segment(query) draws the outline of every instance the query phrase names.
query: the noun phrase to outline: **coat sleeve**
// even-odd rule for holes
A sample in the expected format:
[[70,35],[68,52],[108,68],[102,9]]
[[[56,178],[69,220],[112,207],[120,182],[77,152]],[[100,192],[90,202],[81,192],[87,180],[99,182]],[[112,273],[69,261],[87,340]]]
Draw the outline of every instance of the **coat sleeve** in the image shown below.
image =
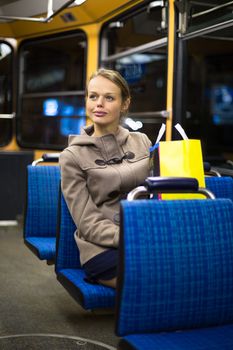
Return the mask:
[[61,153],[59,162],[61,167],[61,186],[63,194],[72,217],[78,229],[79,237],[85,240],[104,247],[118,247],[119,239],[119,227],[110,220],[105,218],[102,213],[97,207],[93,201],[87,187],[85,176],[85,174],[75,160],[73,154],[67,149]]

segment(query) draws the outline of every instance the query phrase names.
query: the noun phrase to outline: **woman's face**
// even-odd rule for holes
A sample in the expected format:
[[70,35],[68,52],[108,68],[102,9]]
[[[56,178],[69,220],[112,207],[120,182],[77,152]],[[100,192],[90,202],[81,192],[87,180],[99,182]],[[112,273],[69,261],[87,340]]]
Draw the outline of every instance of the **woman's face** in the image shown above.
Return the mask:
[[103,133],[108,132],[115,132],[119,124],[120,117],[122,112],[128,107],[128,102],[123,103],[120,88],[115,84],[111,81],[101,76],[98,76],[90,80],[87,91],[86,108],[87,115],[91,118],[95,126],[95,130],[103,131]]

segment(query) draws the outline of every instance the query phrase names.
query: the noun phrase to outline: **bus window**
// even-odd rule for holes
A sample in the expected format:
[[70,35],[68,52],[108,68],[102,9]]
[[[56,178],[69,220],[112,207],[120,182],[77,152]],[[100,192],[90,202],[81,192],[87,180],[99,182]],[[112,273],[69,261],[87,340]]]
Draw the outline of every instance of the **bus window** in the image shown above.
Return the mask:
[[[218,23],[214,31],[214,26],[210,27],[209,18],[203,19],[198,31],[181,35],[180,39],[183,43],[185,48],[183,53],[186,57],[187,67],[184,73],[185,81],[184,93],[180,98],[185,105],[183,119],[182,121],[189,136],[193,138],[200,138],[202,142],[204,157],[226,155],[226,159],[233,151],[233,69],[232,65],[233,55],[233,22],[229,21],[228,26],[224,20],[221,24],[217,15],[217,10],[210,12],[212,17],[212,23]],[[222,6],[223,2],[219,1],[215,1],[215,6],[218,7],[218,11],[226,11],[230,9],[228,6]],[[204,6],[204,3],[200,4],[200,8]],[[209,6],[210,9],[214,7]]]
[[11,141],[12,137],[13,130],[12,119],[13,116],[12,111],[13,107],[12,102],[12,87],[13,65],[13,52],[12,48],[9,44],[4,42],[0,42],[0,147],[7,145]]
[[127,119],[125,119],[125,126],[131,130],[140,131],[145,132],[152,141],[155,141],[158,129],[164,120],[163,112],[165,112],[166,108],[167,76],[167,42],[166,19],[166,9],[159,6],[153,7],[152,5],[160,2],[147,2],[147,5],[122,15],[105,24],[102,30],[101,39],[102,48],[100,65],[118,70],[127,81],[130,87],[132,98],[130,112]]
[[18,130],[17,135],[20,145],[24,147],[58,149],[62,149],[67,143],[68,134],[79,134],[81,126],[85,124],[85,92],[86,42],[86,38],[83,32],[79,31],[77,33],[64,36],[45,38],[37,40],[25,42],[20,46],[20,65],[19,88],[18,113]]
[[218,26],[224,23],[227,25],[233,21],[232,6],[232,2],[224,0],[198,1],[189,0],[184,3],[185,9],[186,10],[182,12],[186,14],[180,17],[183,19],[180,22],[180,30],[182,34],[189,34],[190,36],[195,33],[199,32],[203,34],[206,32],[215,31]]
[[232,152],[233,148],[233,69],[232,65],[233,55],[233,46],[231,41],[222,37],[218,40],[215,32],[215,38],[197,38],[189,40],[187,45],[188,53],[188,72],[187,88],[186,92],[187,96],[187,109],[189,112],[189,116],[186,120],[187,126],[193,136],[200,136],[204,141],[205,153],[219,154],[225,151]]
[[[165,28],[166,27],[165,8],[163,8],[159,5],[155,7],[153,5],[154,1],[146,5],[148,6],[141,7],[133,12],[129,12],[124,15],[114,19],[106,24],[105,25],[102,32],[102,52],[107,56],[119,53],[138,46],[144,44],[166,37],[167,34]],[[106,42],[106,48],[103,46]]]

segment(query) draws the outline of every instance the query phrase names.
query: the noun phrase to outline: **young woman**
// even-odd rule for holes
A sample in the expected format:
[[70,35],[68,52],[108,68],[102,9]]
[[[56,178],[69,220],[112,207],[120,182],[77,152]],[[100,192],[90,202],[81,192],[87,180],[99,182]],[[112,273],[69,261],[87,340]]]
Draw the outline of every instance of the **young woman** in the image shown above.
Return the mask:
[[86,113],[92,121],[92,125],[84,128],[82,135],[69,136],[69,146],[61,153],[60,160],[62,179],[62,191],[74,221],[77,226],[75,237],[80,253],[80,259],[87,276],[87,280],[94,283],[100,283],[112,287],[116,286],[119,233],[119,201],[124,198],[128,192],[142,183],[149,173],[149,149],[151,142],[145,134],[129,131],[120,126],[120,119],[127,114],[130,103],[130,93],[127,83],[117,71],[100,69],[92,75],[87,85],[86,98]]

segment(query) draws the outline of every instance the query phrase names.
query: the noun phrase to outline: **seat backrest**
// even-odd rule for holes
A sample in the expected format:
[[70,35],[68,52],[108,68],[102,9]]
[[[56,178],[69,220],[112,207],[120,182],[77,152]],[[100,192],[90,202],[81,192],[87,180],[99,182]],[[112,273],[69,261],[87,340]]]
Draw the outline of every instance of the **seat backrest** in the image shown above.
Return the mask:
[[228,199],[219,199],[215,200],[185,200],[163,201],[151,200],[121,201],[121,222],[119,270],[117,292],[117,303],[116,334],[120,336],[137,333],[178,330],[222,324],[233,321],[233,203]]
[[205,180],[207,189],[208,189],[215,194],[216,198],[228,198],[232,200],[233,202],[233,178],[231,177],[227,177],[223,176],[221,177],[206,177]]
[[27,192],[26,205],[24,217],[24,234],[25,238],[30,237],[56,237],[57,216],[60,176],[60,170],[59,166],[31,166],[30,164],[27,168]]
[[69,268],[79,268],[81,267],[78,248],[74,238],[74,234],[76,230],[76,226],[72,218],[66,203],[63,195],[60,190],[60,199],[59,218],[57,232],[57,243],[56,256],[55,269],[57,273],[62,269]]

